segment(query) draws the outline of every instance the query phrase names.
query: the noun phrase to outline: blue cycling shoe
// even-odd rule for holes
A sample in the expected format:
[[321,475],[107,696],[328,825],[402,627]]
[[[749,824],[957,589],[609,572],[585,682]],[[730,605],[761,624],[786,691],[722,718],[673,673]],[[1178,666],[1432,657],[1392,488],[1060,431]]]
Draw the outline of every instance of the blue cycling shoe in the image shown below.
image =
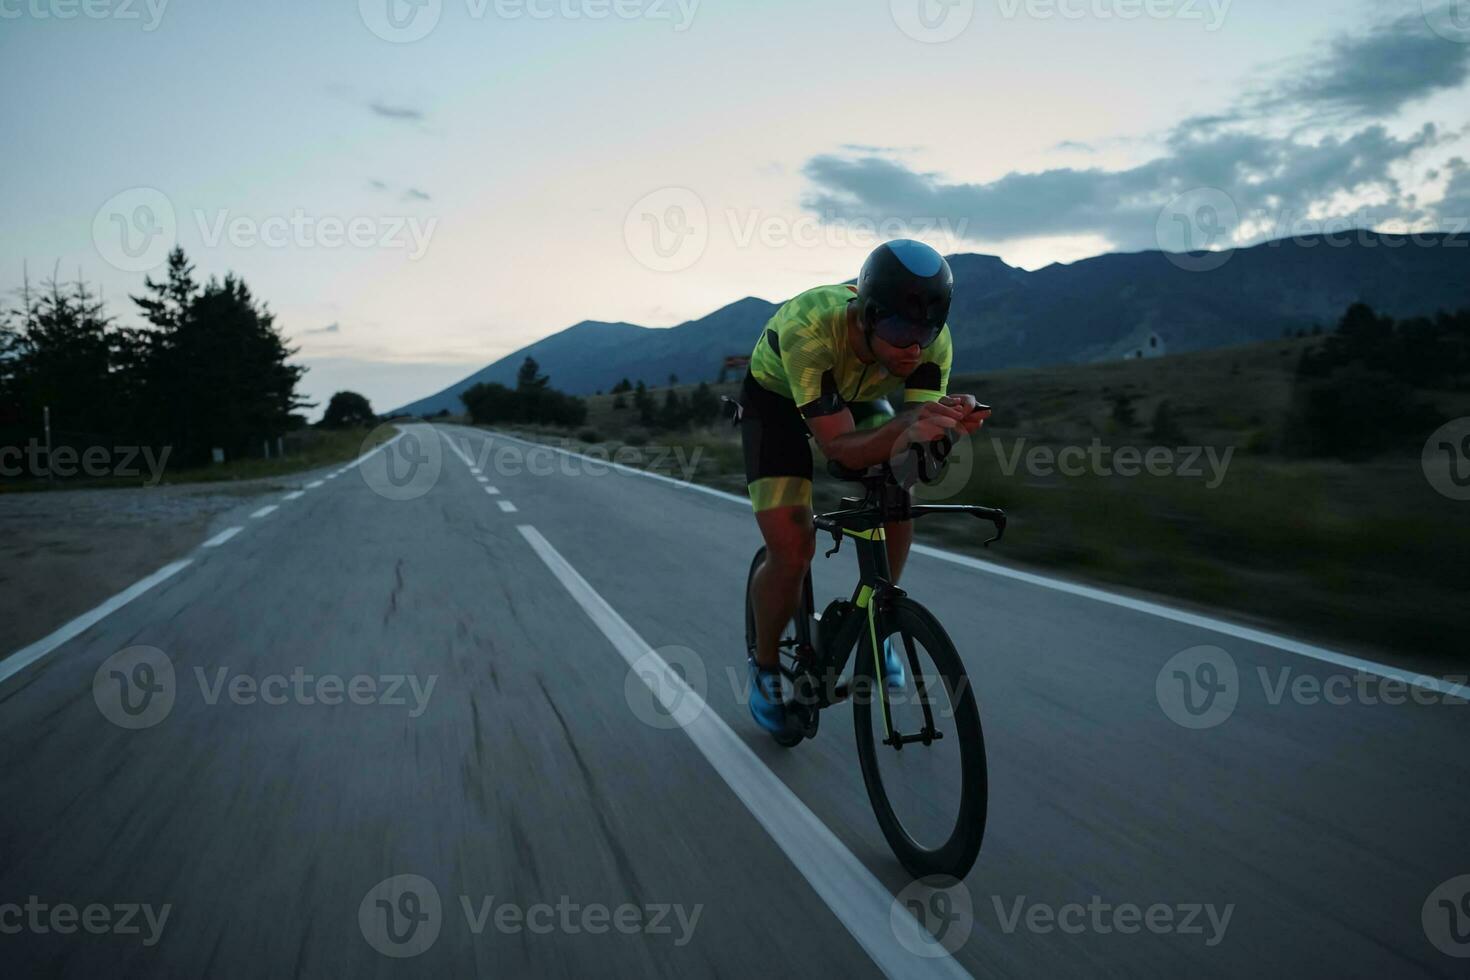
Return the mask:
[[749,665],[751,683],[750,688],[749,705],[752,716],[758,725],[771,734],[780,735],[786,732],[787,722],[786,707],[781,695],[781,675],[779,670],[774,668],[761,668],[752,660]]
[[904,689],[907,680],[904,654],[900,649],[896,649],[893,642],[895,638],[891,636],[884,642],[882,662],[882,667],[886,685],[890,691],[900,691]]

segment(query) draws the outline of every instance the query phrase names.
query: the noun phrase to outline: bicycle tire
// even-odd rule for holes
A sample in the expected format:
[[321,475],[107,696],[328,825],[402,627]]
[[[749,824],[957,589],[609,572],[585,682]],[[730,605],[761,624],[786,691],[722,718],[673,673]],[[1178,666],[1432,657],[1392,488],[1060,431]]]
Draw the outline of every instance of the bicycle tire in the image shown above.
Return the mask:
[[[853,668],[853,711],[858,753],[868,796],[883,835],[903,867],[916,879],[938,874],[961,880],[971,870],[983,843],[988,803],[988,780],[983,733],[977,704],[963,664],[953,644],[937,619],[921,605],[907,597],[897,599],[884,617],[887,633],[876,640],[880,645],[886,635],[906,633],[923,646],[945,684],[947,697],[954,712],[955,737],[959,740],[961,759],[960,805],[948,841],[934,848],[923,847],[903,826],[886,794],[877,752],[894,751],[875,739],[871,719],[874,685],[878,684],[871,646],[860,649]],[[864,644],[872,644],[871,630],[865,626],[861,633]],[[922,750],[922,746],[909,746],[903,751]]]

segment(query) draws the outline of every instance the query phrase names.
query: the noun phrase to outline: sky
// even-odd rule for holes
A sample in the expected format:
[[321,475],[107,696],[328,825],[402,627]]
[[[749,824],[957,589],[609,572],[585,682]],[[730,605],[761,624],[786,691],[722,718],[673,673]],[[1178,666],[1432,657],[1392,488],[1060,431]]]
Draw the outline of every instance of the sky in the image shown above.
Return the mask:
[[1221,247],[1354,225],[1385,230],[1465,230],[1470,210],[1470,3],[1465,0],[493,0],[0,0],[0,122],[6,135],[0,195],[0,291],[57,273],[98,286],[121,323],[141,321],[129,299],[178,243],[203,277],[238,273],[268,305],[308,371],[302,389],[323,406],[334,390],[359,390],[382,412],[430,393],[534,341],[587,318],[669,327],[753,294],[776,302],[813,285],[849,279],[881,239],[917,236],[948,252],[985,252],[1027,269],[1114,251]]

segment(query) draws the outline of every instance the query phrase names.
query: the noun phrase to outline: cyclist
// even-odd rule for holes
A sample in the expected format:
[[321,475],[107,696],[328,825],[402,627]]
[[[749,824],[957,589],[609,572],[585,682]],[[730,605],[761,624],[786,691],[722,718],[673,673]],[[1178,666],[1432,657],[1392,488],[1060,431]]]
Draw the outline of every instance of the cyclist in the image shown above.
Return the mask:
[[[953,272],[939,252],[918,241],[898,240],[881,245],[866,260],[855,285],[821,286],[794,297],[776,312],[757,341],[741,393],[741,425],[748,491],[767,550],[751,586],[758,642],[751,669],[750,710],[759,726],[779,733],[787,724],[780,686],[778,647],[781,632],[797,611],[803,582],[815,550],[812,504],[813,459],[807,438],[814,438],[824,457],[858,471],[903,454],[911,444],[932,441],[949,430],[972,434],[990,413],[977,411],[973,396],[947,394],[953,345],[946,321],[953,287]],[[913,539],[910,521],[886,526],[888,555],[896,583]],[[900,688],[905,681],[902,657],[886,646],[883,667],[886,684]],[[895,416],[883,396],[902,389],[906,408]]]

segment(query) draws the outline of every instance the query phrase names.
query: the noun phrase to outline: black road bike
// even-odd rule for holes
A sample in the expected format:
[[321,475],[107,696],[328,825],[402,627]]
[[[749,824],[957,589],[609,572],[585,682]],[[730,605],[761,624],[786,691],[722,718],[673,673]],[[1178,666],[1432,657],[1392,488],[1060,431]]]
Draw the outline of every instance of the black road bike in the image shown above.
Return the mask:
[[[1004,537],[1006,514],[989,507],[914,503],[909,490],[915,483],[937,483],[953,444],[945,440],[912,450],[902,461],[859,472],[828,463],[833,477],[862,484],[864,496],[842,498],[842,509],[814,517],[815,528],[834,539],[828,557],[838,552],[845,537],[854,539],[860,578],[850,599],[833,599],[819,618],[815,614],[811,571],[807,571],[799,610],[780,642],[788,728],[773,738],[788,749],[817,734],[822,711],[840,703],[851,704],[859,758],[869,799],[886,840],[905,869],[915,877],[941,874],[963,879],[978,856],[985,827],[988,790],[984,741],[976,698],[960,656],[936,617],[892,583],[884,530],[886,524],[940,514],[965,514],[993,523],[996,532],[986,546]],[[893,643],[907,664],[902,688],[891,689],[881,666],[884,643]],[[757,644],[748,577],[746,600],[746,642],[751,657]],[[751,562],[751,578],[766,556],[762,547]],[[858,652],[850,677],[844,675],[855,648]]]

